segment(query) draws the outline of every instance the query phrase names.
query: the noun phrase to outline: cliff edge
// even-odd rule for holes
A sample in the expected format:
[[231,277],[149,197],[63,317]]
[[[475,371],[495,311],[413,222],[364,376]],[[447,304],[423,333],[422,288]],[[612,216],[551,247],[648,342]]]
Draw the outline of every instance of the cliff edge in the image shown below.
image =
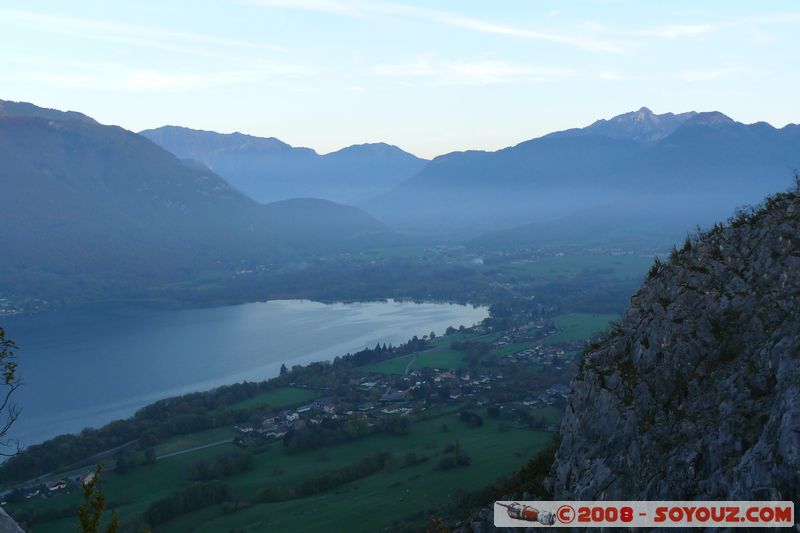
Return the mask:
[[547,484],[555,499],[608,500],[776,499],[800,501],[800,190],[769,197],[760,207],[743,211],[728,221],[690,239],[665,262],[656,262],[617,326],[600,341],[589,347],[571,389],[567,410],[560,429],[561,440]]

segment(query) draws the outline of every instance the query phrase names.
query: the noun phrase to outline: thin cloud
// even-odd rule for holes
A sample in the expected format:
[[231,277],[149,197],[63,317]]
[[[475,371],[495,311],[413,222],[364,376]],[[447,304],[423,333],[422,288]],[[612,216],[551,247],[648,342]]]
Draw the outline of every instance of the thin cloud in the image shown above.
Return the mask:
[[52,33],[75,35],[81,37],[182,53],[221,58],[226,57],[213,51],[219,47],[259,50],[275,50],[279,48],[268,44],[250,42],[195,33],[174,31],[166,29],[148,27],[112,21],[77,17],[16,9],[0,8],[0,18],[7,24],[24,25]]
[[360,7],[349,3],[335,0],[252,0],[244,3],[269,7],[294,9],[299,10],[342,15],[355,16],[359,15],[362,11]]
[[371,15],[395,15],[419,18],[480,33],[507,36],[562,45],[596,52],[613,53],[626,53],[629,47],[625,44],[583,36],[583,32],[544,32],[485,20],[466,16],[451,12],[417,7],[398,3],[348,2],[337,0],[249,0],[247,4],[276,8],[300,10],[354,17],[365,17]]
[[386,77],[426,79],[438,84],[448,85],[453,84],[475,85],[517,83],[546,83],[566,80],[595,79],[612,80],[604,73],[594,74],[575,69],[521,64],[500,60],[479,59],[467,61],[438,59],[432,56],[422,56],[406,62],[380,64],[374,67],[374,71],[377,75]]
[[136,92],[185,91],[220,86],[257,82],[285,81],[287,77],[305,76],[312,73],[309,69],[295,65],[277,64],[263,64],[249,69],[211,72],[169,72],[150,69],[132,68],[106,64],[62,64],[32,70],[17,77],[28,81],[63,88],[99,91]]
[[694,36],[709,33],[720,28],[711,24],[697,24],[693,25],[670,25],[648,30],[641,31],[641,35],[673,39],[686,36]]
[[740,76],[749,72],[748,70],[742,67],[725,67],[721,68],[700,70],[692,70],[683,72],[678,75],[678,78],[684,81],[693,82],[698,82],[717,81],[717,80]]
[[737,19],[710,21],[705,23],[676,25],[669,25],[643,30],[637,33],[638,35],[671,39],[704,35],[730,29],[752,29],[757,26],[793,23],[800,21],[800,12],[791,12],[787,13],[745,17]]

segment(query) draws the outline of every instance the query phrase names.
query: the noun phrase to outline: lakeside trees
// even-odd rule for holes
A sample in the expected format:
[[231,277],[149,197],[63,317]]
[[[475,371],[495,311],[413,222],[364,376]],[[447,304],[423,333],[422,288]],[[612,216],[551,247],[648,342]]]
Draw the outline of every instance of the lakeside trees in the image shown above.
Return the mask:
[[[246,421],[252,410],[225,410],[228,406],[280,385],[272,382],[254,383],[246,382],[223,387],[203,393],[194,393],[158,401],[139,410],[132,418],[116,421],[97,429],[86,429],[76,435],[62,435],[40,444],[29,447],[22,453],[13,456],[0,467],[0,482],[19,482],[79,462],[101,452],[136,441],[139,447],[145,449],[145,462],[156,459],[151,447],[170,437],[222,426],[228,426]],[[148,452],[154,456],[148,460]]]

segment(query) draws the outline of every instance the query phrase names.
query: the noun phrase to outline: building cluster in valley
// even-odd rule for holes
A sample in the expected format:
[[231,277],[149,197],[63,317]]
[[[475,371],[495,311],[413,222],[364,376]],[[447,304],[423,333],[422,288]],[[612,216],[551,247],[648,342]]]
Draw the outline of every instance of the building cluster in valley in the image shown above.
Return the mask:
[[0,316],[10,316],[22,313],[24,311],[23,307],[17,304],[10,299],[6,298],[0,298]]
[[[80,473],[31,485],[23,489],[20,497],[26,501],[38,496],[45,496],[57,494],[71,486],[79,487],[91,481],[95,475],[95,471],[86,471]],[[7,490],[0,495],[0,505],[4,505],[8,502],[4,501],[15,491]]]
[[340,418],[336,403],[332,398],[326,397],[292,409],[285,409],[275,413],[266,414],[257,424],[241,424],[234,427],[239,434],[235,440],[236,444],[244,444],[256,437],[272,439],[282,438],[288,431],[304,429],[309,426],[319,425],[325,420],[335,420]]
[[[422,415],[429,409],[445,405],[480,410],[495,406],[502,417],[511,420],[531,420],[531,414],[548,407],[562,408],[569,390],[567,378],[558,380],[569,373],[565,369],[582,343],[566,343],[550,346],[539,343],[496,358],[492,366],[483,368],[459,369],[424,368],[408,370],[403,374],[367,372],[353,384],[355,394],[348,395],[347,399],[327,396],[294,408],[266,412],[260,419],[235,426],[238,435],[234,441],[242,446],[257,440],[282,439],[288,432],[312,428],[328,420],[362,419],[369,426],[374,426],[387,417]],[[555,374],[554,380],[544,380],[540,382],[522,382],[515,377],[517,367],[538,365],[542,372]],[[513,336],[503,336],[494,346],[500,348],[519,339]],[[551,424],[540,429],[555,430]]]
[[47,310],[52,306],[47,300],[36,298],[31,298],[22,300],[18,300],[10,297],[0,297],[0,317],[19,315],[29,313],[35,313]]

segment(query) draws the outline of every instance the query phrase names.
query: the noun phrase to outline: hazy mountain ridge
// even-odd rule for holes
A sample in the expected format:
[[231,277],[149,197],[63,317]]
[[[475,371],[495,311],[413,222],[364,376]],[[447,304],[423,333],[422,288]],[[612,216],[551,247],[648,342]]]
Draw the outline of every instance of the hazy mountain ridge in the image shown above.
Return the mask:
[[29,294],[50,298],[57,294],[68,299],[105,296],[123,291],[132,292],[172,280],[189,278],[203,271],[229,268],[241,261],[268,263],[303,254],[328,251],[394,239],[392,231],[358,209],[310,199],[262,205],[249,198],[212,172],[196,164],[187,164],[143,137],[115,126],[104,126],[88,120],[56,120],[49,111],[46,118],[26,112],[25,116],[0,116],[0,184],[4,192],[4,230],[0,235],[2,284],[0,294]]
[[800,127],[791,125],[778,129],[764,123],[745,125],[716,112],[657,115],[641,110],[578,130],[570,130],[534,139],[494,152],[456,152],[435,158],[420,173],[388,193],[363,206],[374,215],[397,228],[411,231],[432,228],[464,233],[495,230],[519,225],[567,219],[579,211],[632,203],[646,208],[655,220],[672,218],[676,205],[682,208],[685,231],[723,217],[737,206],[752,203],[772,193],[785,189],[790,184],[792,169],[800,167]]
[[241,154],[271,152],[293,152],[297,154],[314,154],[313,150],[306,148],[296,148],[273,137],[264,138],[236,132],[229,134],[220,134],[214,131],[200,130],[171,125],[143,131],[139,133],[179,157],[200,160],[205,156],[228,152]]
[[577,378],[573,381],[551,479],[555,499],[780,500],[798,500],[800,462],[800,408],[800,319],[800,192],[770,197],[763,208],[738,215],[726,226],[718,226],[689,243],[666,263],[655,265],[643,286],[634,296],[619,325],[587,351]]
[[567,244],[571,246],[595,245],[599,243],[613,243],[618,246],[624,246],[628,243],[635,245],[645,243],[655,248],[666,249],[674,243],[680,241],[687,233],[689,215],[677,204],[673,210],[656,218],[649,207],[633,202],[620,201],[602,206],[584,209],[560,218],[516,226],[509,229],[488,232],[468,240],[466,244],[480,251],[498,250],[521,247],[560,246]]
[[386,143],[372,143],[350,146],[334,152],[322,155],[309,148],[294,147],[273,137],[265,138],[238,133],[224,134],[173,126],[164,127],[139,132],[179,157],[195,159],[207,165],[249,196],[264,202],[300,197],[313,197],[346,203],[363,200],[387,191],[423,168],[427,161]]
[[90,117],[81,113],[73,111],[63,111],[52,109],[39,107],[27,102],[17,102],[0,100],[0,118],[5,117],[37,117],[58,120],[78,120],[93,123],[97,122]]
[[361,245],[395,242],[396,238],[391,230],[357,207],[342,205],[327,200],[312,198],[297,198],[265,204],[263,211],[264,221],[271,230],[280,235],[288,245],[298,250],[318,249],[324,250],[350,244]]

